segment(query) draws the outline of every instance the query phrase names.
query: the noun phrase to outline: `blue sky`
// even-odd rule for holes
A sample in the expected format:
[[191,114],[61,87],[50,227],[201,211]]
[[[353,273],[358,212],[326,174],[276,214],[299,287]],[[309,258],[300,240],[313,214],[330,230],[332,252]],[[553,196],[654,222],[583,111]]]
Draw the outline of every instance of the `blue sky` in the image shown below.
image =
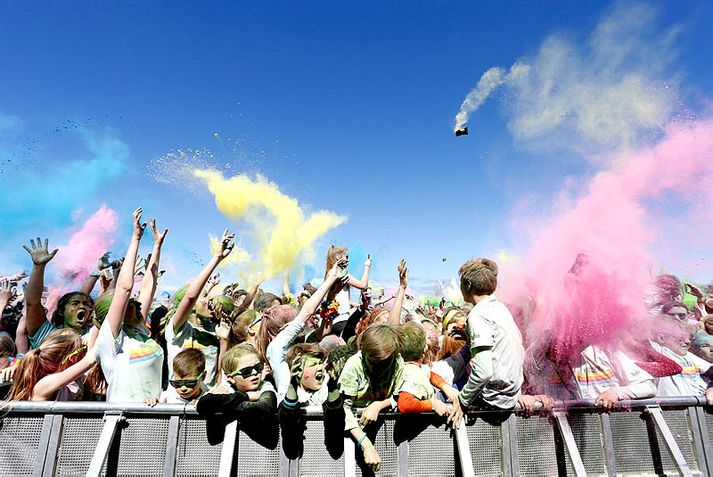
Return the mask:
[[[464,259],[513,247],[512,216],[527,203],[545,212],[563,187],[564,177],[587,177],[597,168],[567,150],[535,150],[512,136],[503,95],[492,96],[470,119],[471,136],[456,139],[452,133],[453,118],[466,94],[490,66],[511,66],[518,59],[535,55],[545,39],[556,33],[578,48],[601,20],[612,12],[612,6],[603,2],[200,2],[0,2],[0,188],[20,190],[18,170],[31,171],[37,184],[50,184],[63,163],[90,158],[86,137],[111,137],[127,148],[123,167],[105,169],[107,178],[89,186],[80,172],[74,184],[60,184],[80,207],[84,218],[104,202],[127,218],[137,204],[171,229],[165,253],[177,267],[175,282],[193,276],[200,265],[191,257],[208,258],[208,233],[219,233],[227,223],[205,194],[197,196],[156,181],[150,172],[152,161],[176,149],[208,149],[231,171],[263,174],[309,210],[328,209],[350,218],[316,245],[318,271],[328,243],[359,244],[374,257],[376,279],[393,280],[398,259],[405,256],[415,277],[427,280],[454,276]],[[646,3],[646,8],[657,12],[651,35],[676,26],[675,57],[658,76],[677,79],[679,107],[697,114],[712,96],[713,5],[700,2]],[[39,234],[63,242],[73,219],[65,208],[48,215],[18,206],[8,197],[3,201],[1,274],[29,266],[19,243]],[[121,251],[125,241],[119,236],[116,248]],[[115,143],[105,164],[112,164]]]

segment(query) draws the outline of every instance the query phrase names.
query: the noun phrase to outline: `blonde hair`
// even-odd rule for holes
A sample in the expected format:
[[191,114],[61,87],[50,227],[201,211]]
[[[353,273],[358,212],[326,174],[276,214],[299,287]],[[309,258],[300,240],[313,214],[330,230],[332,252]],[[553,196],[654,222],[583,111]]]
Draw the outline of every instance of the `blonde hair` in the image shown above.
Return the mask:
[[331,245],[327,253],[326,259],[325,278],[339,258],[347,255],[349,251],[348,247],[344,246],[339,246]]
[[238,369],[238,363],[240,359],[246,356],[253,355],[262,361],[258,352],[252,344],[246,343],[240,343],[226,352],[222,360],[221,367],[223,371],[226,375],[230,374]]

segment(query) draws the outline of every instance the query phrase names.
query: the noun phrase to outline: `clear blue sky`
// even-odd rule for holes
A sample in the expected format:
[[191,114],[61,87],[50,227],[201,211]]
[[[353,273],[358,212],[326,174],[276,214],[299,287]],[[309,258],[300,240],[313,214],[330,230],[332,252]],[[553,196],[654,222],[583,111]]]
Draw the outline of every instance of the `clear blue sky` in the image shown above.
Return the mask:
[[[171,229],[165,252],[181,265],[181,279],[193,275],[199,266],[186,258],[187,248],[207,257],[207,232],[219,233],[227,222],[207,199],[199,199],[154,181],[146,172],[152,160],[178,148],[210,148],[235,170],[262,173],[310,209],[327,209],[349,216],[349,221],[323,239],[317,249],[319,270],[327,243],[359,243],[374,255],[376,278],[392,278],[398,258],[407,257],[414,276],[428,279],[452,277],[463,260],[512,246],[510,215],[525,196],[547,203],[557,195],[565,175],[586,176],[593,169],[579,161],[551,161],[519,145],[512,138],[497,94],[471,117],[471,136],[456,139],[451,132],[454,116],[466,94],[490,66],[509,66],[519,58],[534,54],[548,34],[561,33],[576,44],[583,41],[611,6],[602,2],[432,2],[138,2],[0,2],[0,176],[0,192],[17,168],[29,168],[41,177],[45,168],[85,156],[66,123],[92,131],[110,131],[129,148],[128,168],[85,198],[86,209],[105,203],[127,216],[137,203]],[[696,112],[705,97],[712,97],[713,5],[697,1],[655,3],[661,28],[681,24],[673,73],[679,74],[687,106]],[[5,234],[0,271],[28,263],[14,232]],[[49,227],[61,236],[62,226],[28,218],[27,237],[45,234]],[[2,128],[2,115],[15,118],[11,127]],[[2,227],[15,218],[4,209]]]

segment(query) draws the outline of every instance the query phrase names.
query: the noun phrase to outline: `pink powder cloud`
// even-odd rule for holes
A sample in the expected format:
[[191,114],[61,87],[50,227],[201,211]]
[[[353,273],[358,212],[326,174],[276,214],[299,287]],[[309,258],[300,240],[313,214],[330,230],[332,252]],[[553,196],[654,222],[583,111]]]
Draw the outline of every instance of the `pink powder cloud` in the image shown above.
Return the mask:
[[114,242],[113,235],[116,229],[118,218],[116,212],[103,204],[92,216],[87,219],[84,223],[70,238],[67,244],[59,247],[56,261],[63,276],[72,278],[75,283],[85,280],[91,271],[96,268],[98,259],[108,250]]
[[[605,344],[617,339],[627,331],[641,336],[651,328],[644,305],[644,295],[664,251],[660,246],[666,235],[666,230],[659,228],[665,221],[656,216],[661,213],[650,206],[652,201],[664,200],[670,196],[685,201],[694,201],[709,205],[681,211],[681,215],[692,214],[687,218],[690,223],[710,224],[713,220],[713,129],[713,121],[709,120],[684,125],[675,124],[668,127],[663,137],[656,145],[630,153],[616,168],[598,173],[571,207],[544,226],[534,227],[518,278],[503,284],[502,296],[507,300],[516,301],[531,314],[527,327],[528,341],[548,342],[556,358],[566,358],[591,343]],[[572,267],[579,254],[583,254],[580,266]]]

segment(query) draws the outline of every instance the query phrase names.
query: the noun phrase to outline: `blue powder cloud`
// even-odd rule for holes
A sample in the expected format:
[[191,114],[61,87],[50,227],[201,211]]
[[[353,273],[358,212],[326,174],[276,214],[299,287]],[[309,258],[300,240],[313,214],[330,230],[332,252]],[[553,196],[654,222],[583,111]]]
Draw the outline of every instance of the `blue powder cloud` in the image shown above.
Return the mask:
[[77,127],[60,135],[46,135],[42,140],[42,148],[20,157],[16,152],[23,147],[17,143],[17,118],[0,115],[0,125],[4,126],[0,139],[0,157],[8,164],[0,175],[0,225],[0,239],[6,239],[20,233],[24,236],[71,224],[73,213],[82,208],[94,208],[97,203],[96,197],[106,185],[126,171],[129,154],[129,147],[109,131],[91,131],[83,127]]

